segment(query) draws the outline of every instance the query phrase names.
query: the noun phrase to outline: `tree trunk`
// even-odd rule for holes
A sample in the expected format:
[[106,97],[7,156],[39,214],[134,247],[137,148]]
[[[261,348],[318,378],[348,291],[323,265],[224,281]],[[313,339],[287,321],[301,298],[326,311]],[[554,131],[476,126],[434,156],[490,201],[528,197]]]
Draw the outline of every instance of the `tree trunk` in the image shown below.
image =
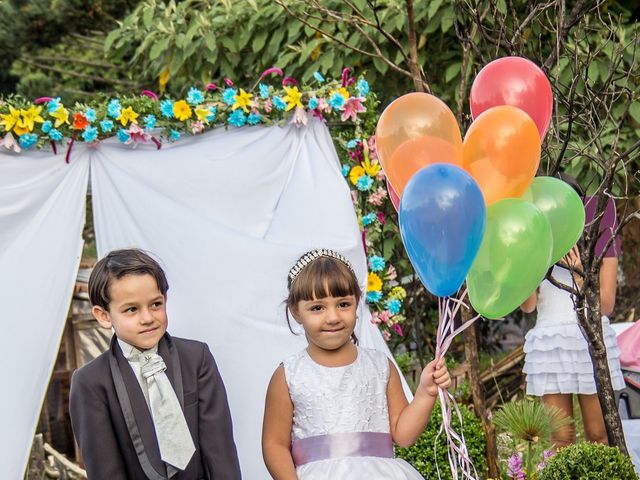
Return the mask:
[[415,90],[417,92],[424,92],[429,90],[427,86],[425,89],[425,83],[418,64],[417,41],[413,8],[413,0],[406,0],[406,7],[408,23],[408,35],[409,45],[410,63],[409,67],[411,72]]
[[[466,362],[468,363],[469,379],[475,413],[480,419],[485,434],[486,442],[486,455],[488,470],[488,476],[491,478],[499,478],[499,469],[497,461],[497,450],[495,429],[488,416],[483,388],[480,379],[477,339],[476,330],[477,324],[465,330],[464,334],[465,352]],[[463,322],[468,322],[473,316],[474,313],[472,309],[461,308]]]
[[[600,307],[598,273],[593,273],[587,276],[583,287],[584,297],[578,299],[576,311],[581,328],[589,346],[590,355],[593,363],[594,377],[608,438],[609,445],[617,447],[622,453],[629,456],[624,437],[622,425],[615,399],[609,368],[606,348],[602,326]],[[594,279],[595,285],[591,284],[590,279]]]

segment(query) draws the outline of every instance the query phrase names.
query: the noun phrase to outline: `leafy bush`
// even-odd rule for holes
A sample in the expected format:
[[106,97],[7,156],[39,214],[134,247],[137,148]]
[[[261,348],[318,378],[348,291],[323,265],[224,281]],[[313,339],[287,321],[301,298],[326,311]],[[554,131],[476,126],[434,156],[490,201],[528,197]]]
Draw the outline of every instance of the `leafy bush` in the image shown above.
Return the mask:
[[[440,404],[436,403],[428,425],[423,433],[414,445],[408,448],[396,448],[396,457],[404,459],[411,464],[426,478],[437,478],[436,458],[441,478],[452,478],[447,455],[447,441],[444,433],[438,438],[436,453],[437,457],[434,459],[434,442],[442,422]],[[486,470],[486,462],[485,453],[486,445],[484,433],[480,421],[469,407],[465,405],[459,405],[463,420],[464,434],[468,451],[478,474],[482,477]],[[461,432],[460,425],[456,415],[451,423],[457,432]]]
[[635,473],[631,460],[620,452],[617,448],[595,443],[579,443],[560,449],[555,456],[548,460],[546,465],[538,475],[537,480],[568,480],[572,479],[589,480],[635,480],[639,477]]

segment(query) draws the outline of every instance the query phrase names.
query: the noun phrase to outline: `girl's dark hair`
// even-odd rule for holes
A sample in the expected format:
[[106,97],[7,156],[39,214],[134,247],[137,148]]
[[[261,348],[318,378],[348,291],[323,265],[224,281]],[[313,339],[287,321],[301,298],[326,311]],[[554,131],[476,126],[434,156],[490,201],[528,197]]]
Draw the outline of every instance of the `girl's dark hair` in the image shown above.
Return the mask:
[[[329,297],[342,297],[354,295],[358,304],[362,296],[362,292],[355,274],[345,263],[335,257],[323,256],[314,260],[303,268],[293,281],[288,278],[288,296],[285,302],[287,308],[286,316],[289,328],[292,332],[288,311],[296,306],[301,301],[307,301]],[[357,339],[353,333],[354,340],[357,344]]]
[[144,251],[137,249],[122,249],[112,251],[99,261],[95,265],[89,279],[88,286],[90,300],[92,305],[98,306],[109,312],[110,294],[110,287],[113,281],[128,275],[151,275],[155,280],[158,288],[162,295],[166,295],[169,287],[165,273],[157,261]]

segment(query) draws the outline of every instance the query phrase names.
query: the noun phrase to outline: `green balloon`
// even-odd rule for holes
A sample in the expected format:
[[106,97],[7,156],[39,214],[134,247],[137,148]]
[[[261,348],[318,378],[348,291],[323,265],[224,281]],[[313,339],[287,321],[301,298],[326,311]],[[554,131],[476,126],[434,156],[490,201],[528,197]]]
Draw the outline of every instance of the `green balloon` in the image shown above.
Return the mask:
[[550,263],[553,246],[552,230],[547,219],[537,207],[521,199],[507,198],[488,206],[486,229],[479,251],[467,277],[467,282],[470,302],[476,311],[485,317],[491,319],[501,318],[516,309],[538,286],[544,278]]
[[553,250],[550,264],[554,264],[570,251],[582,234],[585,222],[585,208],[579,195],[571,186],[559,179],[551,177],[536,177],[522,196],[522,200],[530,202],[540,209],[550,223],[553,237]]

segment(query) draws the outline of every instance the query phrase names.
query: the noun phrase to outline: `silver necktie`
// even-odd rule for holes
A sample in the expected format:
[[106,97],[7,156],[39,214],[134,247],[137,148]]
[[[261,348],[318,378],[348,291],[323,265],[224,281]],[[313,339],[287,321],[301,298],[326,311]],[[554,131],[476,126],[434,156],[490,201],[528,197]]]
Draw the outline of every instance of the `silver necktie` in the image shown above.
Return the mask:
[[177,472],[171,466],[184,471],[195,451],[195,447],[182,410],[175,392],[165,372],[166,366],[161,356],[155,353],[147,352],[140,355],[142,377],[147,381],[150,408],[157,437],[162,460],[168,464],[169,478]]

